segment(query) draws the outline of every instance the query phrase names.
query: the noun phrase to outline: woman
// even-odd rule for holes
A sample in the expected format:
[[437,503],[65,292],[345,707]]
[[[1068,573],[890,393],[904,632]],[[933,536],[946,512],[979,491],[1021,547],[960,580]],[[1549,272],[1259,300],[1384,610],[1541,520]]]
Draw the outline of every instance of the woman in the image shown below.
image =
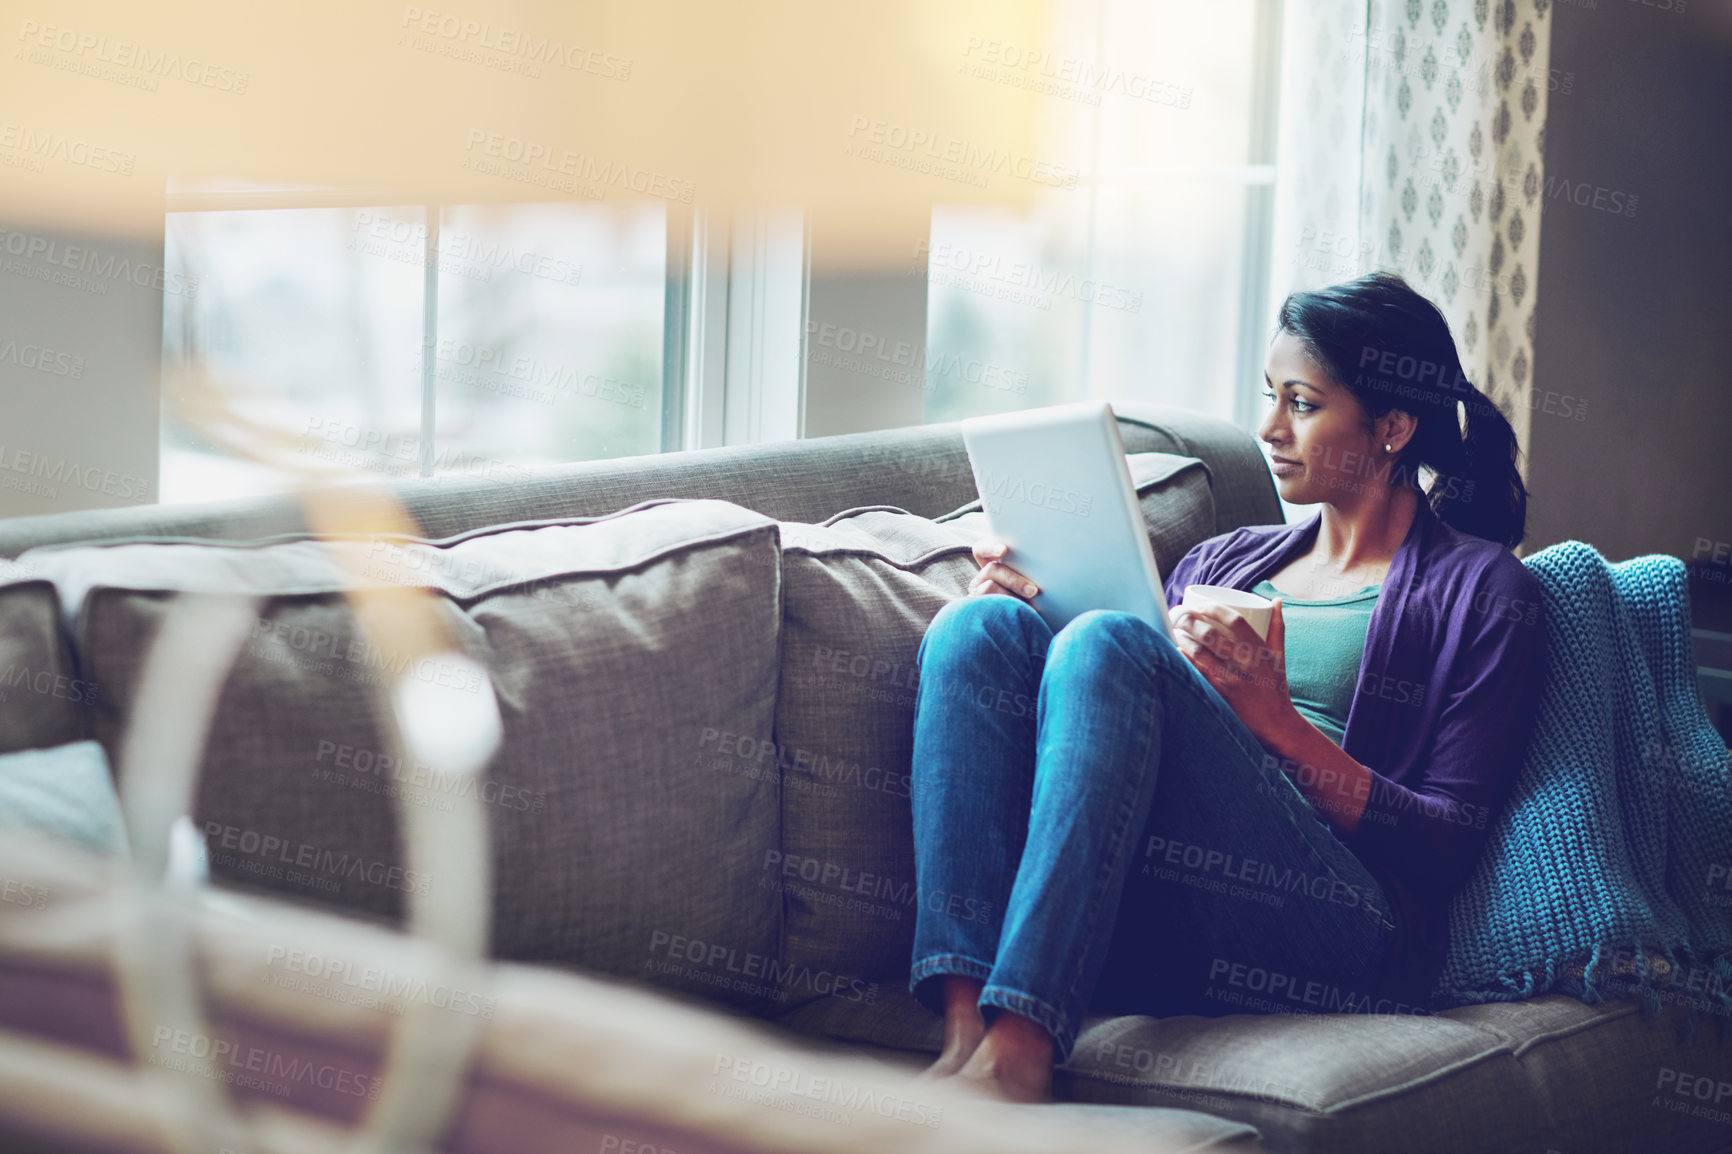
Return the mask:
[[[1090,611],[1054,635],[1025,599],[1036,591],[990,540],[976,545],[976,583],[934,617],[920,645],[912,795],[918,888],[990,904],[1002,917],[968,920],[919,906],[910,988],[944,1023],[944,1049],[927,1076],[958,1076],[986,1094],[1027,1102],[1049,1099],[1053,1063],[1069,1060],[1084,1013],[1421,1012],[1444,957],[1449,899],[1466,881],[1515,776],[1536,705],[1545,651],[1537,581],[1508,550],[1523,539],[1526,503],[1510,423],[1466,381],[1444,316],[1398,276],[1382,273],[1284,301],[1265,369],[1268,410],[1260,428],[1283,500],[1322,507],[1302,524],[1242,528],[1197,544],[1165,580],[1173,638],[1127,613]],[[1193,582],[1259,592],[1276,602],[1265,641],[1239,613],[1224,606],[1177,608]],[[995,685],[1006,693],[946,694],[958,682]],[[1022,693],[1035,709],[1000,708]]]

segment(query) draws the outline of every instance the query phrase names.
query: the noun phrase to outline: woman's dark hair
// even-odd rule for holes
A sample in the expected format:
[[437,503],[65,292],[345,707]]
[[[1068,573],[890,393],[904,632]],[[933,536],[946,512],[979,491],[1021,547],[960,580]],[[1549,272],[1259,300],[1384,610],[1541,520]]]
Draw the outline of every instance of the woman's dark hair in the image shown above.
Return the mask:
[[1323,289],[1289,294],[1278,311],[1277,328],[1299,339],[1311,359],[1357,398],[1372,420],[1396,408],[1414,415],[1418,427],[1391,467],[1391,482],[1421,489],[1418,472],[1422,466],[1437,474],[1423,494],[1438,517],[1454,528],[1513,548],[1524,537],[1527,493],[1516,464],[1518,446],[1513,428],[1496,406],[1466,379],[1447,320],[1436,306],[1395,273],[1378,272]]

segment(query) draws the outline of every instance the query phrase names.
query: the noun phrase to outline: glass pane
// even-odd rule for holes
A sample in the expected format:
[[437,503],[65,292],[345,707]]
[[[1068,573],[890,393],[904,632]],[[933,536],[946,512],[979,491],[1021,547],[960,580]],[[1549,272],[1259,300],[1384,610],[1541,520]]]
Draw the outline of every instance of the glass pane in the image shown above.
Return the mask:
[[1169,182],[1146,188],[1103,188],[1096,208],[1099,234],[1112,240],[1094,247],[1092,276],[1115,292],[1102,292],[1089,316],[1092,323],[1088,365],[1091,396],[1149,401],[1200,411],[1231,421],[1234,416],[1234,389],[1254,389],[1258,383],[1235,381],[1247,199],[1244,186],[1229,181],[1196,180]]
[[478,462],[523,466],[659,452],[666,247],[666,208],[653,204],[620,206],[535,204],[447,207],[441,218],[437,369],[437,444],[439,455],[474,472]]
[[552,463],[659,451],[666,221],[664,206],[528,205],[444,207],[437,236],[436,421],[432,446],[422,446],[424,272],[427,248],[426,212],[421,206],[169,213],[165,264],[198,284],[197,295],[165,298],[162,489],[164,502],[282,491],[301,477],[417,476],[425,450],[435,475],[511,481]]
[[420,209],[344,209],[172,212],[166,218],[165,264],[198,285],[196,294],[164,297],[162,501],[170,502],[279,491],[307,472],[335,477],[360,469],[382,474],[414,474],[419,456],[419,390],[409,384],[420,341],[422,301],[421,261],[381,259],[365,250],[368,222],[389,213],[419,218]]
[[1269,173],[1246,167],[1251,112],[1254,5],[1248,0],[1201,6],[1162,0],[1103,0],[1103,4],[1057,2],[1049,43],[1027,46],[986,43],[969,75],[983,82],[1013,83],[1042,94],[1043,117],[1055,152],[1078,160],[1077,188],[1042,190],[1024,214],[953,207],[934,208],[928,252],[927,422],[1093,398],[1148,401],[1197,409],[1232,420],[1234,390],[1253,386],[1235,379],[1248,182],[1269,180]]

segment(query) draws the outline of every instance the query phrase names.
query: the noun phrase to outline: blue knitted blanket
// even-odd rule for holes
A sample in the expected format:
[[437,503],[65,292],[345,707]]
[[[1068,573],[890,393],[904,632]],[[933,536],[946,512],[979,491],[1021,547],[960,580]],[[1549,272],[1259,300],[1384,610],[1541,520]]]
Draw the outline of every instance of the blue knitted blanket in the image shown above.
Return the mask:
[[1549,667],[1534,731],[1509,803],[1491,832],[1477,869],[1451,906],[1449,952],[1432,996],[1439,1007],[1525,999],[1551,992],[1568,993],[1588,1003],[1631,997],[1641,999],[1643,1017],[1659,1014],[1663,1000],[1691,1008],[1682,1033],[1692,1039],[1701,1015],[1714,1015],[1722,1043],[1732,1035],[1732,758],[1707,719],[1698,694],[1690,643],[1688,593],[1682,561],[1655,554],[1613,565],[1587,544],[1570,540],[1523,559],[1544,588]]

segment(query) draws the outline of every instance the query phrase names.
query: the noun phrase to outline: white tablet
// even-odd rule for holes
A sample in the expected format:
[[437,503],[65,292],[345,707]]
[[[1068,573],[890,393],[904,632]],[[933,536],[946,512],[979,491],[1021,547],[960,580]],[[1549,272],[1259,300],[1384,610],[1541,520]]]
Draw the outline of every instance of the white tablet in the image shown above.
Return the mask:
[[1054,631],[1089,609],[1117,609],[1137,615],[1170,637],[1171,632],[1162,584],[1111,406],[1104,402],[1083,402],[961,420],[961,431],[992,534],[1009,546],[1003,562],[1032,579],[1041,590],[1029,602]]

